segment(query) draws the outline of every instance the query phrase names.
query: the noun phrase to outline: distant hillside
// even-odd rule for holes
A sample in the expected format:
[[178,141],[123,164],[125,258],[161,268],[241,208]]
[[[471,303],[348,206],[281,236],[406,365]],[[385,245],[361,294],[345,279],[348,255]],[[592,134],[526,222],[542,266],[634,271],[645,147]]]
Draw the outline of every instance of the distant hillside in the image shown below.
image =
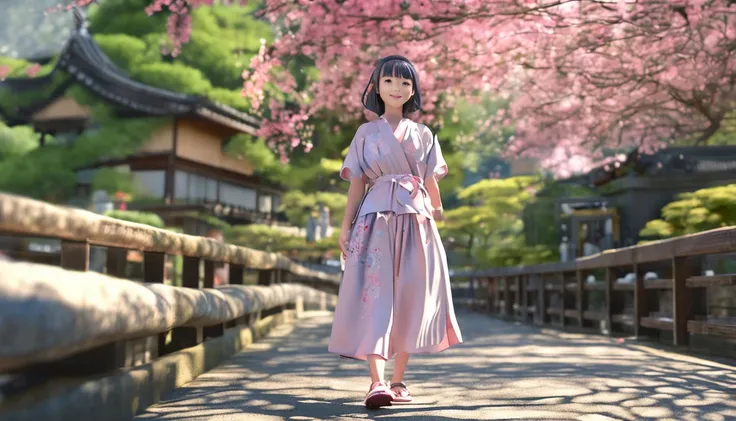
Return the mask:
[[65,0],[1,0],[2,6],[2,13],[0,13],[0,56],[34,60],[52,56],[60,51],[64,43],[69,37],[73,28],[73,14],[64,11],[49,13],[44,13],[48,8],[56,6],[60,3],[69,3]]

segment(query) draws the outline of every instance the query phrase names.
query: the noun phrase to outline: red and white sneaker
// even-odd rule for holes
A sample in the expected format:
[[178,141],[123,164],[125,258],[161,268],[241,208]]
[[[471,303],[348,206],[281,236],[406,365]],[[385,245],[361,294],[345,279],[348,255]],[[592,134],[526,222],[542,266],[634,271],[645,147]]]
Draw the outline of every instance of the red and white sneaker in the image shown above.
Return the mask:
[[370,387],[364,402],[366,407],[371,408],[377,408],[385,406],[390,406],[395,396],[386,383],[380,382],[373,382]]

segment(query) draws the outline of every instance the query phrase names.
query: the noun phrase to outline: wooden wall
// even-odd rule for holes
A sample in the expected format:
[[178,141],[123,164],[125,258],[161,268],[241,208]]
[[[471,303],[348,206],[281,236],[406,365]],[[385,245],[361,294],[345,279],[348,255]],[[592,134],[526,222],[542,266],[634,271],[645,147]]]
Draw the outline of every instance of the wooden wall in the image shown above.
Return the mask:
[[214,166],[246,175],[253,175],[252,165],[246,160],[237,159],[225,154],[222,147],[224,139],[233,133],[224,130],[216,124],[204,121],[184,120],[179,120],[177,132],[177,156],[208,165]]

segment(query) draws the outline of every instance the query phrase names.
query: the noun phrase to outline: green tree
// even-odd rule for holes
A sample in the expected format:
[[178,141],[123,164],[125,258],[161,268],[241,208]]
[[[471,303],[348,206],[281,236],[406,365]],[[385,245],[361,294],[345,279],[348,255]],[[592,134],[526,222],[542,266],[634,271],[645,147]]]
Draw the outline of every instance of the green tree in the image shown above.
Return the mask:
[[534,200],[535,193],[543,182],[537,177],[528,176],[503,179],[487,179],[476,183],[460,191],[458,197],[463,201],[463,205],[446,212],[446,220],[439,223],[439,228],[443,238],[452,248],[462,249],[464,254],[463,265],[473,264],[477,267],[489,267],[536,263],[549,260],[555,257],[553,249],[543,246],[528,246],[524,240],[524,223],[521,217],[523,209]]
[[39,144],[39,136],[29,127],[23,126],[10,128],[0,121],[0,161],[14,157],[23,155],[37,148]]
[[295,250],[298,257],[305,259],[319,259],[326,255],[339,255],[340,250],[337,244],[337,234],[313,244],[307,244],[304,236],[294,234],[279,228],[260,224],[250,224],[252,225],[236,226],[224,231],[224,237],[226,242],[259,250],[283,253],[289,255]]
[[695,233],[717,228],[736,225],[736,183],[731,185],[708,188],[686,193],[678,194],[677,199],[663,207],[661,212],[662,218],[649,221],[644,228],[640,231],[640,235],[650,240],[668,238]]
[[338,227],[344,215],[347,201],[346,195],[341,193],[327,192],[306,193],[298,190],[291,190],[282,197],[282,206],[287,218],[292,225],[300,227],[305,227],[310,214],[315,206],[319,203],[322,203],[330,209],[331,224]]

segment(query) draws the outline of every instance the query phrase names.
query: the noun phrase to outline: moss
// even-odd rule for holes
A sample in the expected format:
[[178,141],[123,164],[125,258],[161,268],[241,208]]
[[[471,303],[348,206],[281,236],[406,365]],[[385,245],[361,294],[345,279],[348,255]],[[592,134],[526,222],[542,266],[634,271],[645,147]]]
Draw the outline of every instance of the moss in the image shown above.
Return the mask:
[[105,213],[105,216],[125,221],[143,224],[159,228],[164,228],[165,226],[163,220],[157,215],[153,213],[147,212],[133,211],[113,210]]

